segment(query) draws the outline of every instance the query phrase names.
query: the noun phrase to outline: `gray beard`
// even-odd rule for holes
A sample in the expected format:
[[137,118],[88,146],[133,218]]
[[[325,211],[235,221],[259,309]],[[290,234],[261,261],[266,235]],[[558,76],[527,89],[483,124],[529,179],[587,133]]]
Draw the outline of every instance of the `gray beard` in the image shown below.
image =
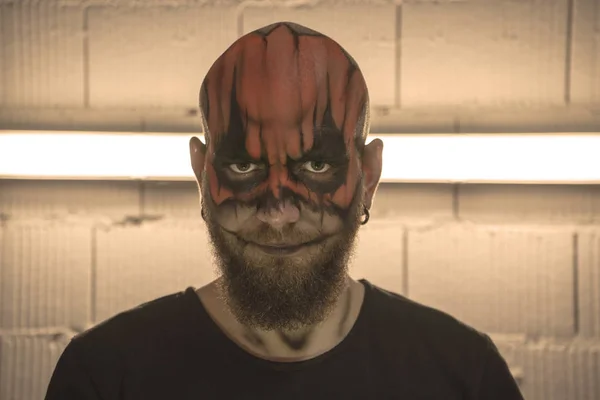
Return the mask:
[[247,259],[243,254],[243,247],[217,224],[210,214],[209,208],[205,207],[206,221],[216,263],[221,276],[220,283],[225,302],[232,313],[240,323],[249,328],[265,330],[294,331],[320,323],[330,314],[345,287],[348,268],[348,261],[353,252],[357,233],[360,224],[359,201],[352,205],[344,230],[328,241],[307,266],[307,260],[296,260],[292,257],[266,257],[259,262]]

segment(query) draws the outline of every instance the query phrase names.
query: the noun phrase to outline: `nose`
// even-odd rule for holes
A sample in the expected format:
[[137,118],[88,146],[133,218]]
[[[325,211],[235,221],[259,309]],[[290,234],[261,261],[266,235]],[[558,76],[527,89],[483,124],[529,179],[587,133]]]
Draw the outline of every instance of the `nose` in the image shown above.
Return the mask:
[[275,207],[262,208],[258,211],[257,218],[261,221],[270,225],[276,229],[282,229],[285,225],[294,223],[298,221],[300,212],[298,207],[289,201],[278,202]]

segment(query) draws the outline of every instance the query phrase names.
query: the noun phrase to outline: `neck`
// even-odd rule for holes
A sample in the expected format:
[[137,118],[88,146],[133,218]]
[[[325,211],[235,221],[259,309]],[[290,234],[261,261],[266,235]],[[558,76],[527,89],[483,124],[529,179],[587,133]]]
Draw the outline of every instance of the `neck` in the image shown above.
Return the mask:
[[313,358],[330,350],[342,341],[353,326],[358,316],[364,295],[364,288],[362,284],[347,277],[345,287],[328,316],[321,323],[311,326],[306,326],[300,329],[292,331],[266,331],[247,327],[240,324],[228,310],[218,290],[218,280],[198,290],[198,294],[206,309],[216,323],[227,336],[246,351],[258,357],[275,361],[293,362]]

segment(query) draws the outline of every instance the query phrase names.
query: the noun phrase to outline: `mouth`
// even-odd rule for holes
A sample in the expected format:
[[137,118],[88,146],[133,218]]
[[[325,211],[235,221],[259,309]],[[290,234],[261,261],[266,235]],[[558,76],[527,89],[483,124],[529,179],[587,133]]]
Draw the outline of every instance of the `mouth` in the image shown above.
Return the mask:
[[261,244],[253,242],[249,242],[247,243],[255,247],[263,252],[271,255],[280,256],[284,256],[293,255],[300,252],[305,249],[317,245],[325,240],[325,238],[320,238],[307,242],[299,244],[294,244],[292,245],[284,243],[279,243]]

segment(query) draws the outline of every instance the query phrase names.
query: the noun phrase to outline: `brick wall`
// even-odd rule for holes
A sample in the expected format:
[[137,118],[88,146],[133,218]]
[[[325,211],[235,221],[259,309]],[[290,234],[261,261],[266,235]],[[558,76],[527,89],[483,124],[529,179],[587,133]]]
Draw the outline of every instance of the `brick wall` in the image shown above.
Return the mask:
[[[257,2],[224,1],[76,0],[21,1],[0,0],[0,129],[107,129],[183,131],[200,130],[195,108],[199,84],[210,63],[239,35],[275,20],[292,20],[325,32],[340,42],[359,61],[372,92],[374,132],[600,131],[600,4],[599,0],[449,1],[344,1],[340,0]],[[352,274],[444,310],[491,334],[508,360],[528,399],[600,399],[600,186],[456,185],[384,184],[376,199],[372,221],[362,229]],[[126,308],[161,295],[208,282],[214,275],[198,205],[197,189],[190,183],[0,181],[0,400],[42,399],[51,370],[70,336]]]

